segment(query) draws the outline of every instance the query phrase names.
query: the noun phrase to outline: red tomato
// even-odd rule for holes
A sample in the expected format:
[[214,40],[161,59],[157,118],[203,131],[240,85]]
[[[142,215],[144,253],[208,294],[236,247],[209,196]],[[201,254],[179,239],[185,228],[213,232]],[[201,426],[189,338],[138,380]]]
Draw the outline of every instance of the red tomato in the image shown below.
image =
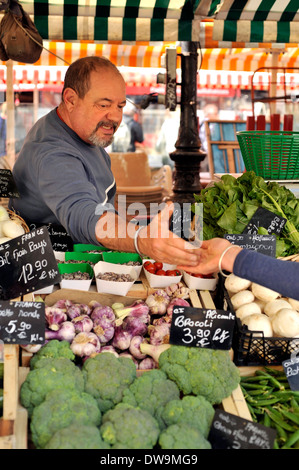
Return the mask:
[[180,270],[176,269],[174,271],[176,272],[176,276],[180,276],[182,273],[181,274]]
[[145,261],[143,266],[146,268],[148,265],[153,264],[151,261]]
[[157,271],[160,270],[162,270],[163,266],[163,263],[159,262],[154,262],[154,266],[155,266]]
[[166,273],[167,276],[176,276],[177,275],[175,270],[167,270]]
[[160,275],[165,276],[166,274],[165,270],[161,269],[157,270],[155,273],[156,275]]
[[156,272],[156,269],[153,263],[149,263],[151,264],[147,264],[147,266],[145,268],[147,271],[153,274]]

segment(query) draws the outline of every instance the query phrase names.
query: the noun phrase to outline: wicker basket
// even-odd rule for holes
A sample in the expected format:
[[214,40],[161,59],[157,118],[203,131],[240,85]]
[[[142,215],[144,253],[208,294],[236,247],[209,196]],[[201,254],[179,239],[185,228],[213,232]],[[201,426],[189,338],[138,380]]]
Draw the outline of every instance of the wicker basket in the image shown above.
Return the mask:
[[21,225],[25,231],[25,233],[28,233],[30,231],[28,226],[24,220],[23,218],[22,218],[17,214],[9,209],[7,209],[7,211],[11,220],[16,220],[17,222],[21,224]]

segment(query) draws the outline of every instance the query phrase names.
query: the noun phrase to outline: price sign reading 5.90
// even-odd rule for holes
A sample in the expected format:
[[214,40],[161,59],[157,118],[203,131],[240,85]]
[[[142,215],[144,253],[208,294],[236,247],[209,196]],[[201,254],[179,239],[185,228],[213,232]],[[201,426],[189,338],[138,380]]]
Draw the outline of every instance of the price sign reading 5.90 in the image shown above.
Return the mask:
[[43,302],[10,301],[0,301],[0,339],[7,344],[43,344],[45,340],[45,303]]
[[21,295],[29,293],[54,284],[60,281],[61,277],[58,270],[57,264],[47,228],[43,226],[37,229],[13,239],[0,245],[0,299],[6,300],[15,298]]

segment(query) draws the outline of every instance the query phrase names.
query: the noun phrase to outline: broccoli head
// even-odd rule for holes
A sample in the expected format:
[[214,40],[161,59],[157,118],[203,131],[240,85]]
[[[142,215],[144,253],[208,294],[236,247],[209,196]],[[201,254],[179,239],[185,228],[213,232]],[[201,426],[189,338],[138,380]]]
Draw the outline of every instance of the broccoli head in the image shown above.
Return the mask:
[[130,387],[124,390],[122,402],[129,404],[132,406],[141,408],[147,410],[150,414],[156,418],[162,428],[163,426],[163,421],[161,421],[160,416],[165,405],[169,400],[179,399],[180,393],[178,386],[173,381],[169,380],[164,372],[158,369],[151,369],[134,380]]
[[44,449],[108,449],[111,447],[103,441],[99,429],[94,425],[90,425],[86,424],[78,426],[77,422],[70,425],[55,432],[53,435],[44,447]]
[[183,397],[180,399],[174,399],[165,404],[161,414],[161,418],[163,421],[166,428],[174,424],[186,424],[192,427],[198,428],[205,438],[208,436],[215,412],[213,405],[204,397],[200,395],[195,396],[189,395]]
[[94,398],[85,392],[79,393],[74,390],[64,389],[66,390],[53,390],[47,394],[43,402],[34,408],[31,418],[30,424],[30,428],[32,436],[32,441],[36,448],[40,449],[44,447],[55,433],[59,430],[74,424],[79,428],[83,425],[90,425],[99,426],[101,422],[101,413]]
[[159,368],[165,372],[169,379],[174,381],[184,395],[202,395],[213,404],[219,404],[224,398],[228,397],[231,393],[238,385],[240,381],[240,377],[238,369],[231,359],[228,351],[212,349],[172,345],[171,347],[161,353],[159,357]]
[[42,358],[46,357],[48,358],[65,357],[73,361],[75,360],[75,355],[72,351],[69,342],[64,340],[60,341],[55,339],[50,341],[41,347],[38,352],[33,355],[30,361],[30,368],[33,369],[35,368],[35,364]]
[[29,417],[30,417],[33,411],[34,407],[43,402],[47,393],[53,390],[68,389],[72,389],[80,392],[84,392],[84,381],[81,370],[70,360],[63,357],[57,358],[41,358],[35,365],[35,369],[29,371],[26,378],[21,387],[20,392],[20,400],[22,405],[27,409]]
[[113,354],[105,353],[107,354],[99,354],[92,358],[87,359],[84,363],[82,369],[82,373],[84,378],[85,388],[85,392],[89,393],[97,400],[99,408],[103,413],[107,411],[117,404],[122,400],[124,390],[132,384],[136,377],[136,366],[131,358],[125,357],[117,357]]
[[120,403],[105,413],[102,419],[102,423],[100,429],[101,435],[104,441],[110,445],[112,449],[152,449],[156,444],[160,433],[159,425],[155,418],[145,410],[124,403]]
[[212,448],[210,443],[202,434],[198,428],[191,427],[187,424],[183,423],[171,425],[160,433],[158,444],[161,449],[210,449]]

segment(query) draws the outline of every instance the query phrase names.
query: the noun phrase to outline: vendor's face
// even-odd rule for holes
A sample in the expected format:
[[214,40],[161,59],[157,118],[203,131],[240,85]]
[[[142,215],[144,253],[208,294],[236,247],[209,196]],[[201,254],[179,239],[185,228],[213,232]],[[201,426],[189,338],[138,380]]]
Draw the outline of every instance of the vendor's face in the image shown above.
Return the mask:
[[90,88],[82,100],[76,94],[75,104],[70,115],[71,122],[73,130],[85,141],[103,147],[107,147],[112,143],[114,134],[122,121],[123,109],[126,103],[126,88],[125,83],[121,75],[110,69],[106,69],[99,72],[92,72],[90,78]]

